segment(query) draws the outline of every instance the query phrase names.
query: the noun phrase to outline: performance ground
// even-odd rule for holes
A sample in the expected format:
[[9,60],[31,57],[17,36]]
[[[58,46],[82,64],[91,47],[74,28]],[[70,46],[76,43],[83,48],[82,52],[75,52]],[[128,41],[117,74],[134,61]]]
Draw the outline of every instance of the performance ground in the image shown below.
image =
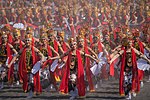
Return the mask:
[[[85,100],[125,100],[125,98],[124,97],[120,97],[118,91],[118,81],[116,80],[110,80],[108,81],[103,81],[100,85],[99,83],[99,88],[95,91],[97,92],[91,93],[86,93],[86,98],[82,99]],[[0,100],[25,100],[27,95],[27,93],[23,93],[22,88],[21,90],[21,86],[15,86],[12,88],[8,88],[6,85],[5,88],[2,90],[0,90]],[[69,96],[68,95],[64,95],[60,94],[59,93],[54,91],[54,90],[49,91],[51,92],[44,92],[40,95],[36,96],[34,94],[34,97],[30,100],[49,100],[47,99],[52,100],[65,100],[69,99]],[[133,100],[150,100],[150,83],[146,82],[144,82],[144,87],[142,88],[140,93],[134,98],[131,99]],[[146,78],[145,80],[147,80]]]

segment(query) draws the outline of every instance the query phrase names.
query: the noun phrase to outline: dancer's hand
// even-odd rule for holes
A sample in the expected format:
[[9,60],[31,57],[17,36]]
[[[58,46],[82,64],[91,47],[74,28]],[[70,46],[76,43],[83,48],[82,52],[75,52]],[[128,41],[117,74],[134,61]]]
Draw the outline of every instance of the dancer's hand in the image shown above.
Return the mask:
[[58,59],[58,63],[61,63],[62,60],[60,59]]
[[48,56],[47,59],[48,60],[52,57]]
[[42,67],[44,63],[44,61],[40,61],[41,65]]
[[9,63],[7,66],[4,67],[9,69],[11,66]]
[[97,60],[96,61],[97,65],[100,61],[100,59],[99,59]]

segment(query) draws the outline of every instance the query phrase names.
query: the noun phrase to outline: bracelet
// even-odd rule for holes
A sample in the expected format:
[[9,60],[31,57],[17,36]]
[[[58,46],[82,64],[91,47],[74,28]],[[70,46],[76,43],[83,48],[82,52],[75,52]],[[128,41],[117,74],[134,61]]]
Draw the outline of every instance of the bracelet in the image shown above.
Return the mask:
[[116,53],[119,54],[120,57],[121,53],[120,52]]

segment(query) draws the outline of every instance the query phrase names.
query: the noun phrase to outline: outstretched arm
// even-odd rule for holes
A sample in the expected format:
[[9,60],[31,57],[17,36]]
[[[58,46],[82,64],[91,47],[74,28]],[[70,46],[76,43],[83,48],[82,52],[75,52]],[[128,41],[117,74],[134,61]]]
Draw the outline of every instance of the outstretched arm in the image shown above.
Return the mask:
[[98,57],[96,53],[89,47],[88,46],[88,50],[94,55],[97,60],[98,58]]
[[109,56],[108,52],[103,44],[101,43],[103,49],[105,54],[107,55],[105,56]]
[[17,55],[18,53],[11,44],[8,44],[12,51],[13,51],[14,55]]
[[67,56],[71,50],[70,48],[68,51],[61,55],[60,54],[60,59],[62,59],[62,58]]
[[112,50],[112,52],[117,52],[115,51],[121,50],[121,45],[118,45],[117,47]]
[[98,64],[99,60],[88,54],[83,53],[85,52],[80,51],[81,55],[86,55],[84,56],[88,57],[93,60],[97,62]]
[[50,46],[51,49],[57,56],[50,58],[52,60],[60,58],[59,57],[59,55],[57,51],[55,50],[54,49],[54,48]]
[[144,46],[145,49],[149,51],[147,52],[150,52],[150,47],[149,49],[147,45],[146,47],[146,44],[142,42]]
[[70,47],[68,43],[66,43],[67,48],[70,49]]
[[18,53],[17,55],[13,56],[13,58],[10,63],[9,63],[7,67],[10,68],[11,66],[16,60],[19,55]]
[[116,55],[112,56],[112,57],[109,63],[111,64],[114,60],[121,56],[124,52],[124,50],[119,51]]
[[121,45],[118,46],[114,49],[111,51],[114,53],[110,54],[110,58],[112,58],[117,54],[118,54],[119,51],[121,51]]
[[150,60],[143,54],[141,53],[143,52],[141,52],[136,49],[132,47],[132,48],[135,52],[138,56],[139,54],[139,56],[147,61],[148,61],[149,65],[150,64]]
[[34,47],[34,51],[40,56],[41,62],[42,64],[44,61],[44,56],[38,49]]
[[59,50],[60,48],[61,53],[65,53],[64,52],[60,44],[61,43],[56,42],[58,43]]
[[15,50],[11,44],[8,44],[11,49],[13,52],[14,53],[13,58],[9,64],[7,65],[9,69],[11,66],[16,60],[19,55],[17,51]]

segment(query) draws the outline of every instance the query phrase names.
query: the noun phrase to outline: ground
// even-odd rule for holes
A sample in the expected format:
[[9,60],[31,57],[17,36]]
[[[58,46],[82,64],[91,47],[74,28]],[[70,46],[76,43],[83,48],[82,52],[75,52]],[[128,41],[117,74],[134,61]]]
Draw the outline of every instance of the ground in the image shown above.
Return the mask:
[[[97,90],[95,91],[97,92],[91,93],[87,92],[86,94],[86,98],[82,99],[85,100],[125,100],[125,98],[120,96],[119,97],[118,87],[119,89],[118,80],[110,80],[108,81],[104,81],[101,83],[99,83],[99,86]],[[22,88],[21,90],[21,85],[19,86],[15,86],[12,88],[7,87],[9,86],[5,86],[5,88],[1,90],[0,91],[0,100],[4,100],[2,99],[9,100],[25,100],[27,95],[28,95],[27,93],[23,93]],[[36,96],[34,94],[34,97],[30,100],[49,100],[47,99],[52,100],[65,100],[69,99],[69,95],[63,95],[59,93],[54,91],[54,90],[49,91],[51,92],[44,92],[40,95]],[[132,100],[150,100],[149,97],[150,99],[150,83],[149,83],[145,81],[144,84],[144,86],[135,98],[132,98]]]

